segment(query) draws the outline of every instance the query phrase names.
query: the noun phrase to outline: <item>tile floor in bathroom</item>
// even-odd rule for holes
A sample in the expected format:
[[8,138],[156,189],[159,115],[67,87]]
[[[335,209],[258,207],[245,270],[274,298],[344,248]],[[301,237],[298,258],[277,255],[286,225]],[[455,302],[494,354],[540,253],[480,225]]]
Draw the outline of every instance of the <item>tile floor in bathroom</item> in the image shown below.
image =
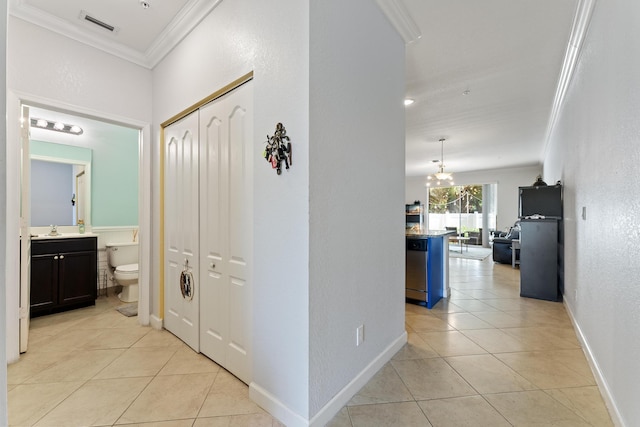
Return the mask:
[[[522,426],[526,425],[611,426],[611,421],[562,303],[519,298],[519,271],[505,265],[495,265],[489,258],[483,261],[451,259],[451,299],[431,310],[413,305],[406,305],[406,325],[410,341],[329,423],[330,427],[421,426]],[[129,425],[162,427],[283,426],[248,399],[248,387],[205,357],[195,353],[170,333],[138,325],[135,317],[125,317],[114,309],[120,302],[114,297],[100,297],[94,307],[33,319],[28,352],[8,368],[9,420],[11,426],[98,426]]]

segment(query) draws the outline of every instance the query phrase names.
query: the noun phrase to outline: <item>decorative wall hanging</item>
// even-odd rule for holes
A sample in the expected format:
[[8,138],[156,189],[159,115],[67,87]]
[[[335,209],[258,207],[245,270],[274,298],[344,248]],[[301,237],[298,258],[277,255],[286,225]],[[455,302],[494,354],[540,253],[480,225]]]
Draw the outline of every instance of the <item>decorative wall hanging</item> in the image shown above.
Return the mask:
[[180,288],[183,298],[188,300],[192,300],[194,295],[194,280],[193,276],[191,272],[191,268],[188,264],[188,259],[185,259],[184,269],[180,275]]
[[275,132],[273,136],[267,135],[266,147],[263,153],[264,158],[271,164],[273,169],[276,169],[278,175],[280,175],[282,171],[282,162],[284,162],[286,169],[289,169],[290,165],[292,165],[292,149],[290,139],[286,134],[286,130],[282,123],[278,123],[276,126]]

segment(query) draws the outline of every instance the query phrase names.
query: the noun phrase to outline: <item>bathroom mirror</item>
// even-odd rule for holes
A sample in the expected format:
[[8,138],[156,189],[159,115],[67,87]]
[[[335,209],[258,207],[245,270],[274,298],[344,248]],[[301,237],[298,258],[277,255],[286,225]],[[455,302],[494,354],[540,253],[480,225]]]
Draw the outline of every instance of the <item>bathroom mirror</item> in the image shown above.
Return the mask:
[[31,216],[30,226],[46,226],[55,225],[62,226],[77,225],[80,219],[87,225],[91,225],[91,150],[80,147],[68,146],[37,141],[31,141],[31,180],[30,184]]
[[[32,123],[30,128],[29,153],[32,160],[44,161],[33,168],[29,189],[33,195],[40,191],[40,197],[29,197],[31,226],[36,227],[55,225],[75,226],[78,219],[83,219],[90,230],[106,227],[132,227],[138,224],[140,137],[140,130],[78,115],[31,106],[29,112]],[[83,132],[76,135],[37,126],[39,119],[64,125],[77,125]],[[50,170],[45,175],[48,179],[38,182],[36,175],[38,167]],[[62,213],[63,219],[52,218],[54,204]],[[64,177],[60,183],[54,184],[54,170]],[[44,208],[38,207],[40,201]],[[49,204],[44,204],[46,198]]]

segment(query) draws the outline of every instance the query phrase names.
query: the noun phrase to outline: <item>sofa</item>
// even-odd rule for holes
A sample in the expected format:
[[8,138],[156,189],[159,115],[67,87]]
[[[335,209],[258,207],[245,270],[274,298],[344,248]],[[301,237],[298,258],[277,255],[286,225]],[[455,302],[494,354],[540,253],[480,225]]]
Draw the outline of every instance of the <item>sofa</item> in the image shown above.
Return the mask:
[[[512,264],[512,240],[518,240],[520,236],[520,224],[518,219],[507,233],[503,233],[496,236],[494,234],[493,245],[493,261],[498,263],[507,264]],[[520,260],[520,249],[516,249],[516,260]]]

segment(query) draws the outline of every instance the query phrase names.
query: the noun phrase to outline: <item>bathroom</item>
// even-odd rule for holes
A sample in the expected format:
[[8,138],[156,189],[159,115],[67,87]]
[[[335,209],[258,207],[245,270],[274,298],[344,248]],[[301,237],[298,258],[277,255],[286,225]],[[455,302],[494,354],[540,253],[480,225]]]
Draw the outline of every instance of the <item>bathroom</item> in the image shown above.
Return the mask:
[[[113,294],[123,288],[115,281],[107,260],[107,243],[138,243],[139,157],[139,130],[39,107],[30,107],[29,114],[31,118],[80,127],[82,132],[68,133],[31,125],[30,130],[31,188],[30,207],[31,213],[30,232],[32,236],[49,234],[53,225],[62,236],[81,232],[78,220],[83,220],[85,235],[97,234],[98,256],[97,295]],[[129,303],[136,298],[127,297]],[[83,184],[77,179],[81,174]]]

